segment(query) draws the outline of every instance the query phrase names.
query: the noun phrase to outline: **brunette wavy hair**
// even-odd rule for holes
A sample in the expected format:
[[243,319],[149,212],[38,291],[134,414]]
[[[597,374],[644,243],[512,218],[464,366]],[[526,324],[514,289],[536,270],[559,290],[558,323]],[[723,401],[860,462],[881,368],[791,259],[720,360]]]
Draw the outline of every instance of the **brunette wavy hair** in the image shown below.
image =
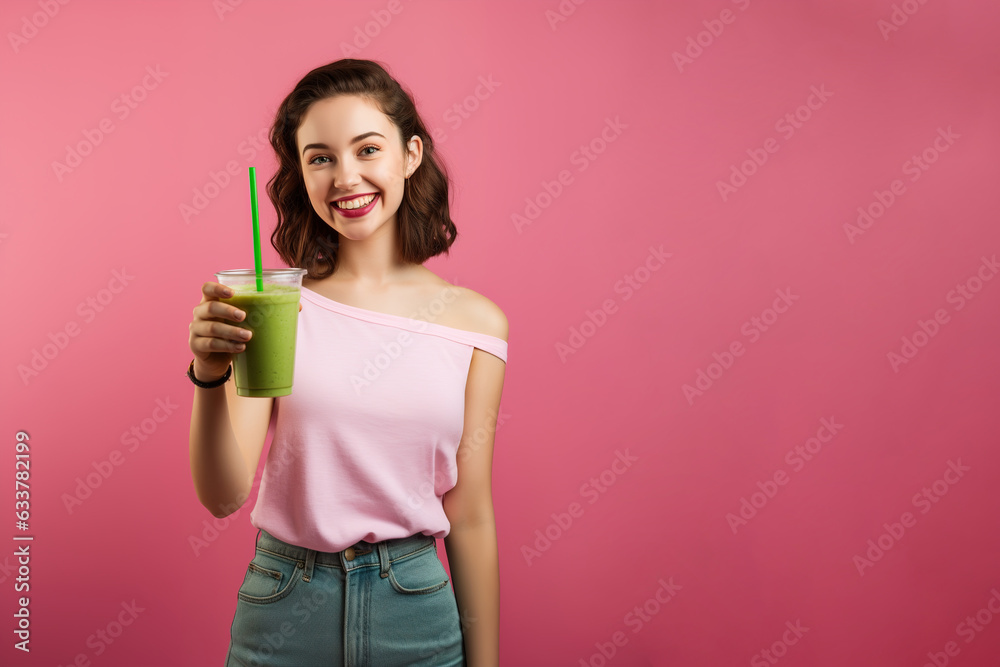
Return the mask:
[[417,134],[424,144],[421,164],[405,182],[403,198],[397,212],[397,239],[402,261],[421,264],[429,258],[448,251],[458,234],[449,212],[448,192],[449,176],[443,160],[417,111],[412,97],[387,71],[383,64],[371,60],[342,59],[312,70],[300,80],[278,108],[270,132],[270,142],[278,159],[278,169],[267,185],[268,195],[277,212],[277,225],[271,236],[272,245],[289,266],[306,269],[308,279],[322,279],[333,273],[336,267],[340,235],[315,212],[306,191],[297,146],[296,134],[307,111],[316,101],[341,95],[356,95],[371,103],[387,116],[399,131],[399,138],[405,156],[407,139]]

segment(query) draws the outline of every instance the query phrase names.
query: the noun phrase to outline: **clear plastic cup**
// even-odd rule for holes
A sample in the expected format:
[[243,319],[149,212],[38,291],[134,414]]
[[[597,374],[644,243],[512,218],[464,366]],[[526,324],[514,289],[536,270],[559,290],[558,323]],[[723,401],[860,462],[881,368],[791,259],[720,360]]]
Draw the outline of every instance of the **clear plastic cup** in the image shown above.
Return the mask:
[[225,320],[229,324],[248,329],[253,332],[251,339],[245,342],[245,349],[233,355],[234,375],[238,395],[250,397],[273,397],[290,395],[292,391],[297,328],[302,277],[306,272],[305,268],[262,269],[263,292],[256,290],[256,275],[254,269],[242,269],[221,271],[215,274],[219,283],[233,288],[234,296],[219,300],[246,312],[246,317],[241,321]]

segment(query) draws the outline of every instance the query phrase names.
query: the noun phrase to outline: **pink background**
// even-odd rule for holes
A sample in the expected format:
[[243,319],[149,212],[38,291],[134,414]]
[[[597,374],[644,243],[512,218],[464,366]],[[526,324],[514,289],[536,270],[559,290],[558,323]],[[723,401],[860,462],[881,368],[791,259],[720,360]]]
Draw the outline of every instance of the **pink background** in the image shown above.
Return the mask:
[[[188,325],[202,285],[218,269],[252,266],[247,166],[265,183],[275,168],[270,148],[249,139],[266,129],[280,100],[309,69],[345,57],[341,47],[369,29],[368,43],[351,55],[387,62],[437,135],[454,180],[453,213],[460,235],[451,255],[426,264],[445,279],[486,294],[510,319],[509,361],[493,467],[502,586],[501,656],[504,665],[996,665],[1000,653],[997,416],[1000,283],[989,263],[999,252],[998,197],[1000,10],[987,0],[740,2],[413,2],[314,2],[216,2],[72,2],[7,0],[0,10],[2,77],[0,272],[9,306],[4,335],[2,503],[0,663],[67,666],[81,654],[94,665],[222,665],[239,586],[253,551],[252,501],[214,533],[192,487],[188,459],[190,408]],[[31,534],[31,655],[13,650],[17,534]],[[14,528],[14,441],[19,428],[31,435],[30,531]],[[70,512],[63,499],[116,452],[119,465]],[[142,610],[110,645],[97,639],[132,601]],[[59,174],[53,165],[82,143],[80,162]],[[879,213],[879,198],[890,205],[856,232],[859,206]],[[266,198],[261,207],[265,240],[276,218]],[[881,34],[896,9],[900,29]],[[280,265],[268,242],[264,266]],[[650,246],[671,255],[654,263]],[[740,184],[723,197],[719,183]]]

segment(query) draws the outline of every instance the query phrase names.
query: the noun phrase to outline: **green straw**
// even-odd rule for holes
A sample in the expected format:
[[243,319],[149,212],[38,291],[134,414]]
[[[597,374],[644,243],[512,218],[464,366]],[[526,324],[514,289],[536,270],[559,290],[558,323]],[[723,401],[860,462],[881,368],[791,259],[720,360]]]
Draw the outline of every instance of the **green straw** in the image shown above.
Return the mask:
[[255,168],[251,166],[249,170],[253,231],[254,256],[256,280],[256,292],[263,292],[261,253],[258,209],[256,185]]

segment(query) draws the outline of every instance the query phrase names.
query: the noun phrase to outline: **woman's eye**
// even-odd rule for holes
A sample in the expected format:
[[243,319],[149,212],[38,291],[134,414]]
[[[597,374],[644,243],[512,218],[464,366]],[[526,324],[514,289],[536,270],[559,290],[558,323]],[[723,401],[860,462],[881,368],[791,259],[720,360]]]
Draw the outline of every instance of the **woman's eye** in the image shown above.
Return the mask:
[[[366,156],[370,156],[381,149],[375,145],[367,145],[361,149],[360,153]],[[326,164],[324,163],[318,163],[317,160],[323,159],[329,161],[329,157],[321,155],[317,156],[310,160],[308,164]],[[374,152],[364,152],[369,149],[374,149]]]

